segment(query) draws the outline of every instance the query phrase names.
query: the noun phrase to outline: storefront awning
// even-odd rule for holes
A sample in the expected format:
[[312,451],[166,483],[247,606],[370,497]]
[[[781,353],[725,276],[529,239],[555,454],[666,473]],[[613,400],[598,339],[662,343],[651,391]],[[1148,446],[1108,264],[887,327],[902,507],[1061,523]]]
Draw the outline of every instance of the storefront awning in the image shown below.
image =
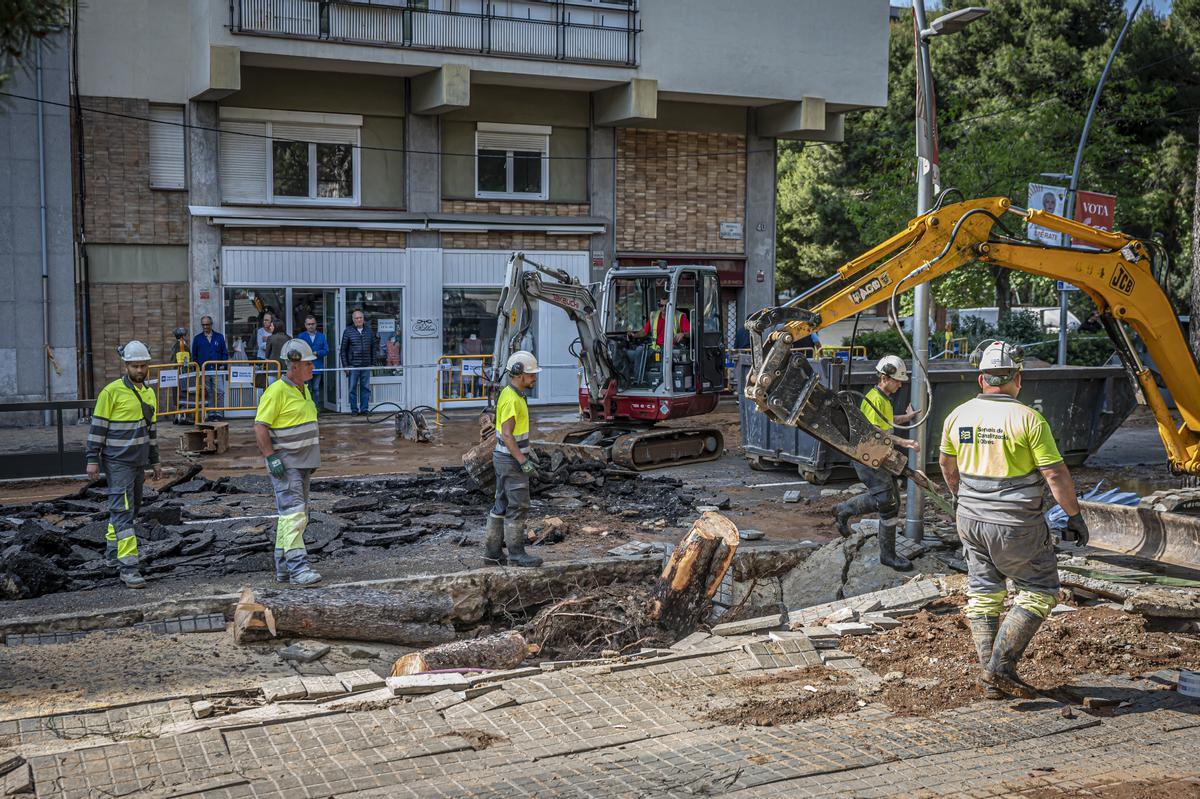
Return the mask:
[[589,235],[606,232],[608,221],[600,217],[461,214],[426,214],[397,211],[377,211],[365,209],[342,209],[270,206],[193,206],[188,209],[193,217],[207,217],[210,224],[233,227],[312,227],[399,231],[442,231],[464,233],[484,233],[492,231],[518,231],[541,232],[553,235]]

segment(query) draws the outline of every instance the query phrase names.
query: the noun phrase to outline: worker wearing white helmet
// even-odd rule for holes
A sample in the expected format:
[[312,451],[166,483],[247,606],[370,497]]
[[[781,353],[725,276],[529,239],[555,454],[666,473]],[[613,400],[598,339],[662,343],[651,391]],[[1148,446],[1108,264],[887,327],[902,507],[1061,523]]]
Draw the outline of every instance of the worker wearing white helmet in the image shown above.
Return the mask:
[[[954,409],[945,419],[940,446],[940,467],[948,487],[957,498],[957,526],[968,564],[968,602],[965,608],[982,670],[981,680],[990,699],[1011,696],[1036,698],[1037,692],[1017,676],[1015,667],[1035,633],[1056,602],[1059,584],[1054,545],[1044,517],[1044,485],[1069,516],[1067,539],[1083,546],[1088,537],[1069,470],[1064,463],[1047,422],[1039,412],[1016,400],[1022,384],[1023,354],[1019,347],[995,340],[971,355],[979,369],[978,382],[981,394]],[[1018,589],[1012,607],[1001,625],[1000,616],[1007,593],[1007,579]]]
[[133,524],[140,510],[146,466],[152,467],[155,480],[161,477],[156,430],[156,392],[146,384],[151,357],[147,345],[134,339],[118,350],[124,366],[124,375],[105,386],[97,396],[86,446],[87,473],[90,479],[98,477],[102,467],[107,479],[109,522],[106,534],[106,564],[116,569],[122,582],[130,588],[144,588],[146,580],[140,575],[138,545]]
[[[838,505],[835,510],[839,534],[849,536],[849,523],[852,517],[878,511],[880,518],[878,537],[881,563],[897,570],[906,571],[912,568],[911,561],[895,552],[896,531],[898,524],[899,492],[895,476],[881,468],[873,469],[856,461],[853,465],[859,478],[867,488],[867,493],[856,496]],[[895,423],[908,423],[915,416],[911,404],[903,415],[895,416],[893,398],[910,379],[904,361],[894,355],[886,355],[876,364],[877,384],[866,393],[859,408],[868,421],[885,433],[892,434],[896,445],[914,449],[918,446],[914,440],[894,436]]]
[[306,383],[312,378],[316,356],[307,342],[301,339],[290,339],[281,346],[280,359],[287,369],[286,374],[266,388],[258,403],[254,427],[256,442],[264,459],[273,488],[278,516],[275,536],[274,561],[276,581],[302,587],[317,584],[322,578],[309,564],[303,535],[309,520],[309,488],[312,474],[320,465],[319,432],[316,407]]
[[505,369],[510,383],[501,392],[497,400],[495,416],[496,441],[492,456],[496,482],[494,506],[489,514],[485,547],[485,562],[530,567],[541,566],[541,558],[525,553],[525,523],[530,503],[530,480],[536,470],[529,443],[529,417],[526,396],[536,383],[541,369],[532,353],[518,350],[508,358]]

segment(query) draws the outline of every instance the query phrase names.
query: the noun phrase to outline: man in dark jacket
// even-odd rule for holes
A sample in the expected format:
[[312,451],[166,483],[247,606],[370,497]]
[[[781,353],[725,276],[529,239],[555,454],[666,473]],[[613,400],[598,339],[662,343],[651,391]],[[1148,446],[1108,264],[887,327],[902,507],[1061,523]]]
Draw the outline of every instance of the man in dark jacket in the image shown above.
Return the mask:
[[[214,366],[205,370],[205,363],[229,360],[229,354],[225,339],[222,334],[213,330],[213,321],[211,316],[205,315],[201,319],[202,331],[194,337],[191,347],[191,359],[200,369],[203,376],[206,408],[224,409],[224,391]],[[223,418],[223,414],[219,409],[208,413],[207,420],[218,420]]]
[[349,392],[352,415],[366,415],[370,408],[370,369],[375,363],[375,358],[378,347],[376,335],[373,330],[365,325],[365,316],[361,310],[355,310],[352,315],[352,325],[347,326],[341,337],[340,348],[340,359],[342,366],[348,369]]

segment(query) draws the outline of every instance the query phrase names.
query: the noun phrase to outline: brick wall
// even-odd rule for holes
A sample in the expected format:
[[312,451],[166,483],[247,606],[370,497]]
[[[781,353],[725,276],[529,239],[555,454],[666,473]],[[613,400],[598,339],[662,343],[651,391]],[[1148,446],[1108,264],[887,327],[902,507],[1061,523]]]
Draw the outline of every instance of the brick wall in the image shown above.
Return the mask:
[[726,221],[744,223],[746,195],[746,137],[728,134],[630,129],[618,129],[616,186],[617,208],[617,250],[656,253],[682,252],[724,254],[743,254],[745,240],[728,240],[719,238],[719,222]]
[[147,100],[97,97],[80,97],[82,107],[127,115],[115,116],[104,113],[83,113],[81,137],[84,149],[86,203],[84,209],[88,240],[97,243],[146,244],[188,244],[187,192],[178,190],[150,189],[149,161],[149,122],[143,120],[150,114]]
[[145,342],[150,349],[154,364],[169,362],[173,357],[175,341],[171,331],[176,327],[184,327],[190,330],[188,284],[178,283],[94,284],[91,289],[93,364],[97,392],[107,383],[123,374],[121,362],[115,349],[134,338]]
[[586,235],[550,235],[539,232],[492,231],[488,233],[455,233],[443,232],[441,239],[443,249],[480,249],[510,251],[518,250],[527,251],[554,250],[588,250],[590,237]]
[[307,228],[303,227],[257,228],[225,227],[222,233],[222,243],[226,246],[276,246],[309,247],[404,248],[406,244],[406,233],[399,231],[364,230],[337,228]]
[[533,216],[587,216],[591,213],[589,204],[536,202],[526,201],[494,200],[454,200],[442,199],[441,204],[441,213],[518,215]]

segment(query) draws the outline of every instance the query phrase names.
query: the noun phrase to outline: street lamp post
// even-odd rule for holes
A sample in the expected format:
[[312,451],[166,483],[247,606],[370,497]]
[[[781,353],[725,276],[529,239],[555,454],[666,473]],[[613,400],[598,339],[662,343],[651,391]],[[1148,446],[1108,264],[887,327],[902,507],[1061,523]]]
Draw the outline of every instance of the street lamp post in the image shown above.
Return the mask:
[[[965,8],[939,17],[927,27],[924,0],[913,0],[915,22],[917,82],[925,103],[916,103],[916,142],[918,181],[917,214],[922,215],[931,210],[934,193],[934,171],[936,164],[934,133],[936,114],[929,57],[928,40],[934,36],[954,34],[988,13],[987,9],[975,7]],[[929,353],[929,308],[930,288],[927,282],[915,287],[912,342],[917,362],[913,364],[910,394],[912,405],[920,413],[924,411]],[[912,540],[921,540],[923,536],[923,496],[918,486],[910,480],[907,486],[907,507],[904,534]],[[911,432],[911,436],[919,445],[918,449],[909,452],[909,467],[915,470],[922,470],[926,439],[926,427],[923,419]]]

